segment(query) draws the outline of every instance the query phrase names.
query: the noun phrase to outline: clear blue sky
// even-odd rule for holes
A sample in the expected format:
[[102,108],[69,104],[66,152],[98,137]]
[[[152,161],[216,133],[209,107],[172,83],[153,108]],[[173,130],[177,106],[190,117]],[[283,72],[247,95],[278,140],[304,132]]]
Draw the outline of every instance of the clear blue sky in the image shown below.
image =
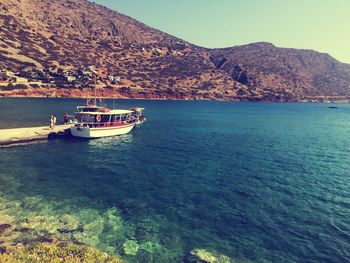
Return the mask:
[[328,53],[342,62],[350,63],[350,0],[213,0],[95,0],[94,2],[104,5],[119,12],[132,17],[148,25],[195,44],[206,47],[226,47],[262,41],[271,42],[277,46],[310,49]]

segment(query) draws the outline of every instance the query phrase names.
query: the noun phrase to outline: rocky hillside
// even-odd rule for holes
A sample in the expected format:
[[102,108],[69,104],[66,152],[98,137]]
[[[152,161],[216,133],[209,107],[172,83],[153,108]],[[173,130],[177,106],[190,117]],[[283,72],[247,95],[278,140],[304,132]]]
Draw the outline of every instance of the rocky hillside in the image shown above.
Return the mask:
[[93,65],[97,68],[102,68],[111,73],[118,74],[128,85],[121,90],[117,88],[106,93],[120,93],[124,96],[131,97],[180,98],[184,99],[189,98],[210,99],[221,98],[225,91],[232,97],[236,95],[235,88],[242,85],[233,81],[225,71],[215,69],[215,65],[208,59],[209,55],[201,49],[138,22],[131,18],[85,0],[61,0],[57,1],[45,0],[0,0],[0,67],[20,71],[31,67],[69,70],[84,65]]
[[300,100],[307,98],[327,97],[331,98],[346,97],[350,95],[350,65],[341,63],[336,60],[327,54],[320,53],[310,50],[302,50],[286,48],[278,48],[269,43],[256,43],[248,45],[229,48],[212,50],[211,53],[211,60],[215,64],[217,69],[225,70],[233,79],[248,87],[248,90],[241,90],[237,93],[241,95],[262,100],[283,100],[281,101]]
[[[34,70],[50,70],[50,72],[68,72],[83,66],[92,65],[111,74],[118,75],[123,81],[115,85],[106,84],[108,88],[101,91],[104,96],[136,97],[141,98],[200,99],[289,101],[329,96],[345,98],[350,95],[350,66],[338,62],[329,56],[312,51],[277,48],[270,44],[261,43],[224,49],[209,50],[201,48],[147,26],[131,18],[94,3],[84,0],[0,0],[0,69],[20,72]],[[45,95],[45,89],[56,90],[59,86],[52,83],[48,85],[42,85],[37,89],[3,92],[3,95]],[[57,90],[57,94],[67,96],[79,96],[83,94],[71,84]]]

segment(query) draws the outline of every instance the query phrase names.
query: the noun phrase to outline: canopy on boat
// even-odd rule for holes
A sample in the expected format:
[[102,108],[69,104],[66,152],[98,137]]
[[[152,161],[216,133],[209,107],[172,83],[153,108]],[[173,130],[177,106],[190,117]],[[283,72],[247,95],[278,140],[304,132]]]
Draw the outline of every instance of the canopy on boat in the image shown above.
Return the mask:
[[95,115],[103,115],[120,114],[129,114],[133,112],[134,111],[122,109],[114,109],[112,110],[111,110],[107,112],[99,112],[101,111],[93,112],[84,112],[84,114]]

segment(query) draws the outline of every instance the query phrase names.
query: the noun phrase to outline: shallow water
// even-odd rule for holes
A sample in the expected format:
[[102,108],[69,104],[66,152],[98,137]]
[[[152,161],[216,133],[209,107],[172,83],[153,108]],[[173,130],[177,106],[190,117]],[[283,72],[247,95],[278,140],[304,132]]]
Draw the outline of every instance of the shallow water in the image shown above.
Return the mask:
[[[125,136],[92,140],[59,140],[32,144],[20,147],[0,149],[0,221],[7,221],[23,227],[36,228],[39,235],[53,235],[70,240],[83,242],[113,254],[121,254],[131,262],[181,262],[184,255],[194,248],[203,248],[225,254],[239,261],[275,262],[316,261],[346,262],[350,260],[350,104],[341,104],[338,109],[332,110],[325,104],[236,103],[203,101],[153,101],[117,100],[117,106],[123,108],[137,105],[147,108],[148,121]],[[66,112],[73,112],[76,105],[84,102],[79,100],[47,99],[0,99],[0,128],[48,124],[49,114],[56,114],[59,118]],[[129,240],[137,242],[138,250],[126,256],[123,244]]]

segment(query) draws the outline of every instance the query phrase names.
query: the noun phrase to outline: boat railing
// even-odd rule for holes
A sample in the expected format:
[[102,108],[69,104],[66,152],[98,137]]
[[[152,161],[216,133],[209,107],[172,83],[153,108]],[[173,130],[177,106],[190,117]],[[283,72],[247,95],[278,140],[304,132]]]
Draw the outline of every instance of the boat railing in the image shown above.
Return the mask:
[[124,121],[106,122],[81,122],[77,124],[77,126],[86,127],[94,128],[103,127],[112,127],[123,126],[127,125],[134,124],[137,122],[133,120],[129,120],[131,121]]

